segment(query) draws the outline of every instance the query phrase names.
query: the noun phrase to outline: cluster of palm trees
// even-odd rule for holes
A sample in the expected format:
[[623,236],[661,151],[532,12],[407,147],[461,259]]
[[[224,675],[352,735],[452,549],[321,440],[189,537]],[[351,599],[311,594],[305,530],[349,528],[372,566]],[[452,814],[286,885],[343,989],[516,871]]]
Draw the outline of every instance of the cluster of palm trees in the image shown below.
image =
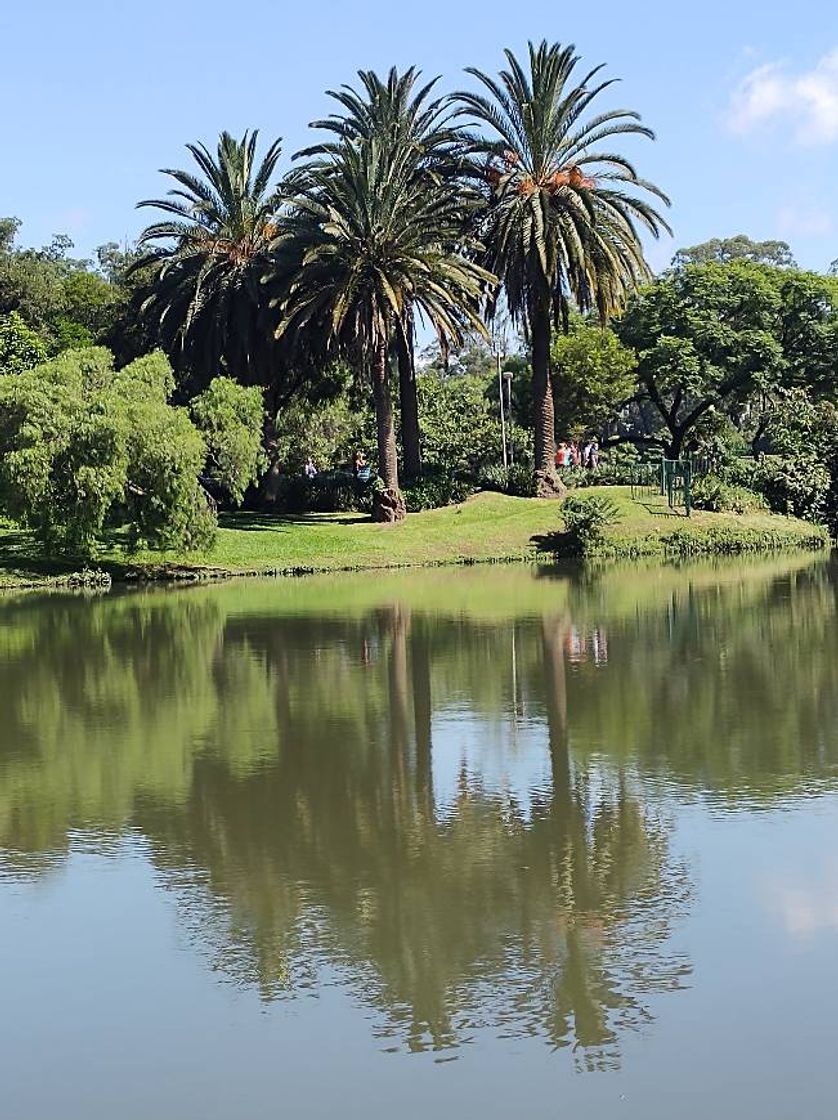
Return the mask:
[[507,49],[507,66],[496,78],[470,69],[479,91],[442,96],[413,68],[381,77],[360,71],[360,87],[329,91],[340,111],[312,125],[329,137],[297,154],[286,178],[275,183],[280,148],[277,140],[258,163],[256,132],[237,140],[223,132],[215,157],[203,145],[188,145],[201,174],[166,169],[176,184],[166,199],[140,202],[166,212],[166,219],[147,228],[139,239],[146,250],[136,265],[147,279],[142,312],[154,322],[163,345],[199,379],[225,372],[271,390],[270,413],[307,378],[338,357],[348,359],[372,386],[377,421],[379,473],[385,488],[376,512],[392,520],[403,516],[390,366],[398,368],[404,470],[414,477],[421,467],[414,356],[417,321],[431,324],[443,346],[459,345],[468,330],[486,334],[486,325],[504,303],[531,346],[535,424],[535,470],[541,491],[554,489],[554,422],[549,348],[553,331],[566,326],[571,305],[606,319],[649,274],[641,243],[642,229],[655,236],[668,227],[654,205],[667,199],[620,154],[608,150],[612,136],[653,136],[629,110],[591,111],[592,104],[612,83],[595,68],[579,78],[574,47],[531,43],[525,66]]

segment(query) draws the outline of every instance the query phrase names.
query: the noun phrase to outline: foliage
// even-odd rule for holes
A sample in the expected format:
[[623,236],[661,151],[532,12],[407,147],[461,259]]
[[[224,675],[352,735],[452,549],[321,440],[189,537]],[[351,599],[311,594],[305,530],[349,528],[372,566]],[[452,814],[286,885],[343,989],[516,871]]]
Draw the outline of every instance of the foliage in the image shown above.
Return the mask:
[[727,482],[722,478],[712,474],[697,478],[691,488],[692,505],[696,508],[716,512],[724,512],[745,513],[767,508],[767,503],[762,496],[743,486],[738,486]]
[[583,555],[596,549],[602,542],[609,527],[615,525],[621,518],[620,510],[613,500],[604,495],[583,495],[570,494],[562,504],[561,511],[567,533],[578,550]]
[[[574,48],[529,43],[528,72],[511,51],[505,51],[508,67],[496,78],[470,68],[484,92],[458,92],[461,114],[476,125],[468,139],[475,158],[475,171],[488,190],[488,204],[480,225],[487,269],[499,278],[512,319],[526,329],[532,343],[533,395],[535,427],[535,467],[546,476],[554,471],[554,415],[549,360],[553,323],[566,321],[571,298],[582,312],[594,307],[602,319],[622,307],[627,294],[650,275],[638,235],[638,224],[654,236],[667,226],[647,197],[667,201],[658,188],[639,178],[632,164],[614,151],[598,149],[597,144],[616,136],[654,136],[634,112],[617,109],[586,116],[586,111],[611,82],[598,80],[599,67],[577,80]],[[489,314],[497,309],[497,293],[489,297]]]
[[558,430],[568,436],[578,438],[587,433],[599,433],[615,415],[619,405],[631,397],[634,389],[637,360],[635,353],[621,343],[611,329],[591,323],[575,321],[570,332],[554,338],[551,349],[551,359],[553,371],[553,390]]
[[103,342],[115,324],[123,297],[119,287],[93,269],[90,261],[72,258],[68,254],[74,245],[70,238],[57,235],[50,244],[39,249],[16,247],[15,236],[20,224],[16,219],[4,219],[0,224],[0,315],[14,311],[18,312],[26,325],[41,338],[50,355],[65,349]]
[[302,474],[282,475],[279,480],[275,502],[276,508],[289,513],[300,514],[312,512],[317,513],[356,512],[371,513],[374,482],[359,480],[349,471],[334,470],[320,473],[311,479]]
[[622,341],[637,351],[639,390],[635,404],[651,409],[658,425],[664,425],[663,438],[642,424],[628,436],[642,442],[664,444],[668,457],[677,459],[696,424],[711,410],[743,401],[754,388],[773,386],[783,370],[783,351],[776,329],[781,306],[781,295],[774,271],[739,260],[731,264],[690,265],[681,270],[668,273],[643,290],[631,304],[617,328]]
[[186,145],[200,172],[164,169],[175,185],[164,199],[144,200],[137,205],[159,210],[170,216],[145,228],[138,242],[144,252],[129,266],[128,275],[142,274],[146,293],[140,309],[144,320],[152,325],[173,362],[188,369],[196,385],[206,385],[219,371],[246,384],[266,386],[279,378],[284,371],[274,335],[277,317],[270,307],[270,293],[264,282],[272,268],[269,246],[276,233],[282,193],[272,182],[280,154],[279,140],[272,142],[260,163],[256,157],[258,131],[244,134],[239,141],[225,131],[220,136],[215,155],[202,144]]
[[428,466],[448,472],[465,471],[473,474],[486,464],[500,460],[502,447],[500,424],[496,405],[488,399],[487,390],[490,380],[466,374],[446,377],[429,371],[418,375],[417,382],[424,463]]
[[469,480],[448,474],[427,474],[419,480],[405,486],[404,494],[407,511],[412,513],[464,502],[474,491],[474,486]]
[[482,469],[479,474],[479,484],[484,489],[499,492],[518,497],[534,497],[536,492],[535,482],[530,461],[524,460],[504,468],[501,464],[490,464]]
[[784,268],[795,268],[796,264],[789,246],[785,241],[777,240],[755,241],[743,234],[727,238],[714,238],[695,246],[679,249],[672,260],[673,267],[682,268],[692,264],[720,263],[725,264],[738,260]]
[[111,353],[99,347],[67,352],[47,363],[15,375],[0,376],[0,494],[5,511],[32,527],[44,545],[56,552],[89,555],[110,530],[128,524],[133,539],[157,546],[190,548],[208,545],[212,538],[216,519],[197,483],[206,454],[205,444],[184,410],[169,407],[166,400],[173,386],[171,370],[162,354],[150,355],[114,372]]
[[767,428],[767,437],[775,454],[764,458],[755,470],[753,483],[765,496],[774,510],[795,515],[812,521],[826,521],[834,527],[838,518],[838,408],[830,402],[812,400],[810,395],[802,389],[794,389],[782,394],[773,408]]
[[293,337],[314,332],[326,339],[334,355],[362,361],[371,374],[377,419],[379,472],[388,490],[398,490],[395,432],[387,357],[396,333],[409,315],[419,311],[438,333],[458,342],[466,328],[483,329],[476,310],[482,288],[491,278],[474,260],[475,240],[465,220],[477,197],[465,190],[453,191],[448,181],[418,174],[423,153],[412,145],[399,143],[377,134],[354,141],[345,140],[311,162],[300,175],[294,209],[276,246],[279,255],[278,282],[283,284],[283,267],[292,277],[281,305],[280,335]]
[[209,459],[209,476],[228,493],[236,504],[240,503],[248,486],[257,482],[267,463],[267,458],[262,448],[263,392],[259,387],[245,387],[228,378],[218,377],[212,380],[207,389],[191,402],[191,410],[194,421],[205,436]]
[[0,314],[0,374],[17,373],[30,369],[47,359],[46,348],[37,333],[30,329],[16,310],[6,314]]
[[335,394],[314,402],[308,396],[298,395],[278,412],[276,423],[276,451],[282,472],[289,475],[301,474],[308,457],[312,459],[317,469],[322,472],[341,467],[351,469],[354,451],[360,450],[369,455],[369,449],[375,446],[375,431],[374,418],[368,404],[357,400],[356,396],[341,378],[334,384]]

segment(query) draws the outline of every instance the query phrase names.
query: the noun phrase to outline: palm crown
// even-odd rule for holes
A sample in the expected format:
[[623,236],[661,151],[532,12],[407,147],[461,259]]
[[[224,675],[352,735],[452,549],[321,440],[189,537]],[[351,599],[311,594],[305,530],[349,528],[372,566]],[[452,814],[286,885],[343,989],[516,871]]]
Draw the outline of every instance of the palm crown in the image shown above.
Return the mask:
[[176,184],[164,199],[144,200],[137,205],[162,211],[170,216],[145,228],[139,242],[149,250],[132,267],[150,270],[150,292],[143,304],[143,313],[155,321],[165,348],[182,353],[193,373],[203,380],[216,374],[221,366],[240,379],[265,384],[275,371],[276,350],[267,294],[262,282],[270,262],[270,244],[276,234],[282,191],[272,183],[280,153],[280,141],[273,141],[260,163],[256,159],[257,130],[238,139],[223,131],[214,156],[203,144],[186,145],[202,174],[176,169],[163,169]]

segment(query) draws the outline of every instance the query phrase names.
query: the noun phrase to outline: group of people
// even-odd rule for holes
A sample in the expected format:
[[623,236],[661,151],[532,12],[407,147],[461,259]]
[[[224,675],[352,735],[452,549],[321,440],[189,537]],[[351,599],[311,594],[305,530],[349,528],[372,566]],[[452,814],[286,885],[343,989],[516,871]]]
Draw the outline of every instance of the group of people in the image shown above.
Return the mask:
[[581,449],[577,441],[560,442],[557,447],[555,455],[555,463],[558,468],[577,467],[583,467],[589,469],[594,469],[598,466],[599,458],[599,447],[596,439],[592,438]]
[[[371,469],[367,462],[364,452],[360,450],[356,450],[353,455],[351,464],[353,476],[357,479],[364,482],[369,480],[371,476]],[[303,474],[309,480],[314,479],[319,473],[318,468],[312,457],[309,455],[303,468]]]

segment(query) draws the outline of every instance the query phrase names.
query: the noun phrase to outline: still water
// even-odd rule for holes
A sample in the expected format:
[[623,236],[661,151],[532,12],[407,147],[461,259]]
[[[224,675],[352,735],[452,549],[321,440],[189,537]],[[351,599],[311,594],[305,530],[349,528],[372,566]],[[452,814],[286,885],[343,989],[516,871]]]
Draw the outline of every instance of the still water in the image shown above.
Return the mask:
[[826,561],[787,559],[684,567],[539,570],[513,567],[265,582],[87,598],[30,597],[0,601],[0,1115],[6,1120],[253,1120],[264,1117],[541,1118],[833,1120],[838,1107],[838,570]]

